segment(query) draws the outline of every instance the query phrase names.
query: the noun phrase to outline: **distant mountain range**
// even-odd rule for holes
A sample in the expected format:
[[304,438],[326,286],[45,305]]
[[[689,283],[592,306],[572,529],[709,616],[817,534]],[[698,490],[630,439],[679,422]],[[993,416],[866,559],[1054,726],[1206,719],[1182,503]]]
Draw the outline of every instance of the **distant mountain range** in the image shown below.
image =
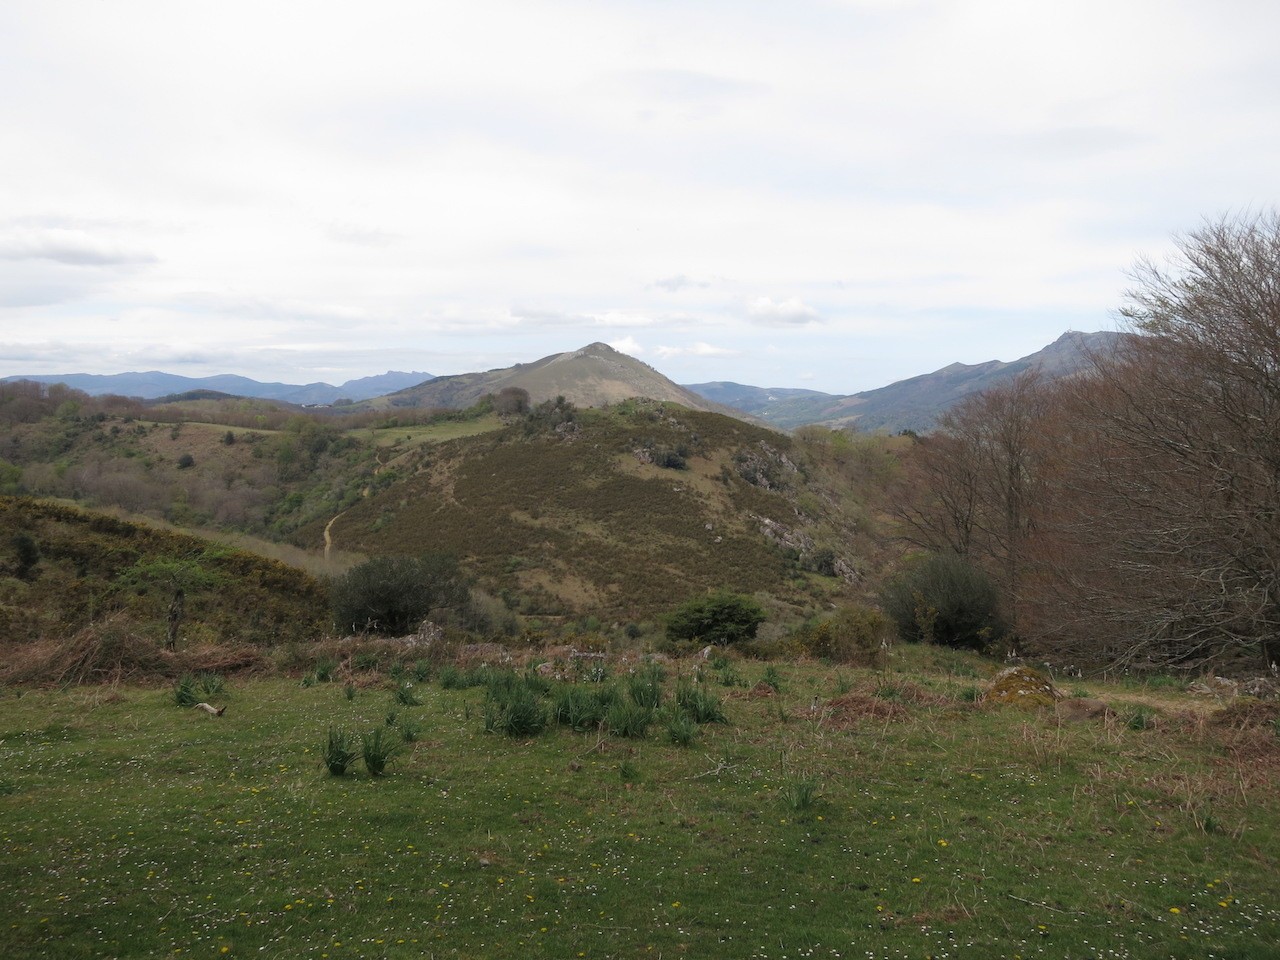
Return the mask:
[[900,381],[881,388],[844,396],[799,389],[762,388],[727,382],[717,382],[687,385],[688,389],[708,399],[743,411],[776,427],[788,429],[815,423],[831,427],[854,426],[866,431],[929,430],[942,412],[966,397],[1005,382],[1025,371],[1038,370],[1050,378],[1070,375],[1083,367],[1091,353],[1107,353],[1130,335],[1113,332],[1084,333],[1071,330],[1042,350],[1012,362],[993,361],[972,365],[955,363],[934,372]]
[[342,397],[356,402],[356,409],[389,409],[409,407],[463,408],[507,387],[524,388],[534,403],[562,396],[580,407],[596,407],[634,397],[674,402],[693,409],[732,415],[786,430],[808,424],[893,432],[930,429],[938,415],[962,399],[1033,369],[1052,377],[1069,375],[1082,367],[1090,354],[1110,351],[1128,335],[1111,332],[1068,332],[1044,349],[1012,362],[993,361],[972,365],[955,363],[931,373],[848,396],[795,388],[764,388],[723,381],[679,386],[643,362],[600,343],[507,368],[442,377],[419,372],[395,372],[348,381],[342,385],[265,383],[233,375],[192,378],[157,372],[105,376],[82,374],[4,378],[66,384],[91,394],[113,393],[151,399],[202,390],[300,404],[330,404]]
[[194,378],[155,371],[108,375],[74,374],[13,376],[4,378],[0,382],[27,380],[50,384],[61,383],[91,395],[113,394],[144,399],[155,399],[198,391],[206,391],[299,404],[331,404],[338,399],[363,400],[382,395],[433,379],[429,373],[389,371],[385,374],[350,380],[339,386],[319,382],[302,385],[259,381],[236,375],[222,375]]

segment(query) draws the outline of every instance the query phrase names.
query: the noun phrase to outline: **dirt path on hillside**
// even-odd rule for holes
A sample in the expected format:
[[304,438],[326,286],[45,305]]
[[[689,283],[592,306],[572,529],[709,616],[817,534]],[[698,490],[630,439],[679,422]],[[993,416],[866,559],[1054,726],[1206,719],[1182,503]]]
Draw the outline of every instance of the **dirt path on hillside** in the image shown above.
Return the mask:
[[339,513],[330,519],[324,529],[324,561],[329,561],[333,540],[331,533],[331,529],[334,523],[343,515],[349,511],[345,510]]

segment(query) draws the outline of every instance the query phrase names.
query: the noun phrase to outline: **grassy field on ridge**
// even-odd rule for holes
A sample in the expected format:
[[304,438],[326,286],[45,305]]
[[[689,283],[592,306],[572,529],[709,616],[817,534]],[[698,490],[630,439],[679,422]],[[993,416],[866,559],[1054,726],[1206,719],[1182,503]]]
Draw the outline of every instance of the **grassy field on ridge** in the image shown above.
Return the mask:
[[[973,703],[991,664],[932,648],[899,648],[886,671],[741,661],[665,664],[668,701],[680,674],[723,702],[729,723],[702,725],[691,746],[676,746],[657,722],[641,740],[553,727],[536,736],[514,738],[484,730],[484,688],[446,689],[438,672],[397,705],[386,673],[335,671],[336,682],[301,684],[293,677],[236,681],[208,698],[229,708],[219,719],[175,705],[170,687],[0,689],[0,874],[5,957],[907,957],[1280,957],[1279,739],[1272,710],[1221,712],[1176,692],[1088,684],[1077,690],[1107,699],[1116,713],[1107,720],[1069,721],[1055,713],[987,709]],[[321,742],[334,724],[358,733],[380,728],[417,732],[383,778],[328,776],[320,764]],[[625,666],[615,663],[607,683],[625,686]]]

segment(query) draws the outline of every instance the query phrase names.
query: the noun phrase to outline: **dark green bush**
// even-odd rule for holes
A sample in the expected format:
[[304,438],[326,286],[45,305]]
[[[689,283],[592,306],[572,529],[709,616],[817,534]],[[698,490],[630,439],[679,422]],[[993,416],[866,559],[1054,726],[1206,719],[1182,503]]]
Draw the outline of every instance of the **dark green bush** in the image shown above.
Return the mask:
[[721,591],[688,600],[669,615],[666,624],[667,639],[674,641],[687,641],[725,646],[753,639],[759,627],[766,619],[766,615],[759,603],[747,596]]
[[401,635],[413,632],[432,611],[441,608],[460,609],[469,599],[467,585],[453,556],[425,554],[416,557],[402,556],[377,557],[359,565],[334,580],[331,591],[331,602],[334,624],[340,631],[371,632],[389,635]]
[[955,554],[930,554],[912,565],[887,583],[881,593],[881,604],[896,627],[900,638],[910,642],[930,642],[950,647],[983,650],[1005,633],[1005,627],[1000,612],[999,594],[995,585],[982,571]]
[[39,546],[33,537],[26,533],[18,533],[13,538],[12,542],[17,559],[16,575],[21,579],[29,579],[40,561],[41,553]]

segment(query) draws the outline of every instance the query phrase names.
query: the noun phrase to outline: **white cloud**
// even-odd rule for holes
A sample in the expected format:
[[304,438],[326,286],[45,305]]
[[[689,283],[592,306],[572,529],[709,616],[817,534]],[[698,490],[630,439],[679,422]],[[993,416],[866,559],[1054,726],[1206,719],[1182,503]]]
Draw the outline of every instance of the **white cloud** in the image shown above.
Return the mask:
[[729,358],[739,356],[739,351],[727,348],[714,346],[705,342],[696,342],[686,346],[658,346],[655,352],[660,358],[669,359],[680,357],[722,358]]
[[45,260],[72,266],[104,267],[155,263],[157,258],[149,252],[92,236],[82,231],[62,229],[24,230],[9,230],[0,235],[0,260]]
[[645,351],[641,344],[633,336],[627,336],[620,339],[609,341],[608,345],[619,352],[632,356],[637,356],[642,355]]
[[768,297],[758,297],[747,305],[747,315],[753,323],[771,326],[799,326],[820,322],[821,318],[816,310],[808,306],[798,297],[793,297],[777,302]]
[[710,286],[709,282],[696,280],[683,274],[680,274],[654,281],[651,286],[669,293],[675,293],[685,289],[699,288],[704,289]]
[[[482,0],[444,7],[386,0],[355,16],[338,0],[314,0],[301,18],[293,5],[226,0],[215,7],[144,0],[102,4],[0,4],[0,84],[23,95],[0,98],[0,322],[6,342],[48,345],[48,362],[100,373],[156,344],[211,363],[253,364],[261,379],[281,379],[267,364],[317,362],[330,380],[381,372],[412,353],[416,368],[462,373],[643,334],[694,381],[698,364],[734,354],[733,379],[783,386],[808,370],[819,388],[849,393],[948,364],[1025,355],[1070,328],[1106,328],[1137,254],[1163,255],[1170,235],[1221,212],[1274,203],[1280,6],[1243,0],[1009,5],[998,0],[815,0],[737,7],[728,32],[723,4],[577,4]],[[38,371],[38,349],[4,354],[0,375]],[[785,355],[767,356],[759,338],[786,330]]]

